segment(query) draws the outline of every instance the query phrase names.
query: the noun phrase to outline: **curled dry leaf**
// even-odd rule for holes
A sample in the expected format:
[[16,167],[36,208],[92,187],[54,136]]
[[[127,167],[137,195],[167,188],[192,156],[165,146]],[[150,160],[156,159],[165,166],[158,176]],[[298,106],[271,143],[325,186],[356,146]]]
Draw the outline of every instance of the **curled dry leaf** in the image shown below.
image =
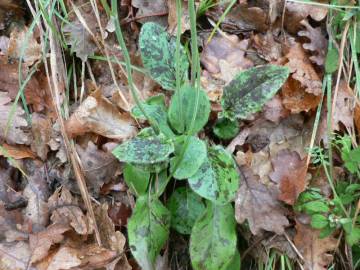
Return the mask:
[[333,257],[330,253],[336,249],[337,245],[337,239],[331,236],[322,239],[319,237],[320,231],[312,228],[308,225],[304,225],[297,220],[296,227],[296,234],[294,240],[296,246],[303,256],[305,261],[304,268],[306,270],[326,270],[328,265],[333,261]]
[[22,62],[27,66],[31,66],[34,63],[41,58],[41,46],[34,37],[33,32],[26,27],[20,29],[16,27],[11,33],[8,47],[8,51],[7,53],[9,57],[13,58],[18,59],[22,58]]
[[98,148],[93,142],[89,141],[87,147],[84,149],[77,145],[76,148],[80,158],[82,166],[88,185],[91,189],[96,195],[99,193],[100,189],[104,184],[109,183],[116,172],[119,168],[120,164],[115,157],[111,153],[111,151],[104,151]]
[[309,43],[305,43],[303,44],[303,48],[310,51],[316,54],[309,57],[310,60],[320,66],[324,64],[326,55],[327,45],[328,42],[323,32],[320,27],[313,28],[306,19],[305,19],[301,21],[301,23],[305,28],[307,30],[298,31],[298,35],[303,37],[307,37],[310,41]]
[[238,72],[253,66],[252,61],[246,58],[245,54],[247,47],[248,49],[249,41],[250,40],[246,39],[240,41],[236,35],[228,35],[223,33],[212,38],[212,40],[205,47],[201,55],[201,62],[205,67],[206,70],[212,74],[215,78],[220,79],[227,83],[227,82],[231,81]]
[[284,228],[290,224],[285,216],[285,211],[276,198],[276,194],[269,188],[259,182],[259,178],[253,174],[253,172],[248,168],[243,166],[241,170],[243,174],[244,178],[235,200],[235,215],[237,222],[241,224],[246,220],[248,220],[251,232],[256,235],[263,230],[270,231],[280,234],[284,234]]
[[29,126],[24,116],[24,110],[18,105],[14,107],[15,109],[12,120],[9,125],[8,130],[6,127],[11,114],[11,109],[13,105],[10,98],[8,94],[4,92],[0,92],[0,138],[11,144],[30,144],[31,140],[30,135],[23,130]]
[[278,198],[288,204],[293,205],[300,193],[304,191],[307,185],[306,177],[307,173],[306,159],[301,160],[300,156],[297,152],[288,150],[289,149],[283,149],[278,152],[276,156],[271,159],[274,170],[269,176],[271,180],[279,184],[280,189],[280,193]]
[[333,116],[332,123],[334,129],[339,131],[340,127],[339,124],[340,122],[345,126],[348,131],[353,130],[354,126],[354,120],[355,100],[354,95],[351,89],[346,82],[345,80],[340,81],[339,88],[336,100],[335,108],[333,112]]
[[290,68],[292,78],[300,82],[303,87],[304,87],[306,92],[316,95],[316,96],[321,95],[322,91],[322,83],[318,75],[314,69],[309,59],[301,45],[298,43],[294,43],[290,48],[286,56],[289,62],[285,65]]
[[302,86],[300,82],[291,77],[285,82],[285,83],[282,87],[281,93],[283,105],[285,108],[291,111],[291,113],[299,113],[303,111],[307,112],[317,107],[321,100],[321,95],[317,96],[307,92],[306,91],[305,87]]
[[129,138],[136,134],[137,130],[131,117],[126,114],[121,114],[115,106],[98,91],[85,99],[71,116],[69,120],[66,123],[66,129],[69,135],[72,137],[88,132],[93,132],[108,138],[121,140]]
[[92,227],[90,226],[88,218],[84,214],[79,206],[78,207],[77,201],[65,187],[57,189],[48,201],[49,210],[51,211],[51,215],[50,220],[55,224],[60,223],[64,224],[68,224],[75,229],[76,233],[83,235],[90,234],[92,231]]
[[49,226],[44,230],[38,233],[30,235],[29,241],[31,252],[31,264],[41,260],[47,256],[52,245],[62,242],[64,238],[63,234],[71,228],[66,224],[54,224]]

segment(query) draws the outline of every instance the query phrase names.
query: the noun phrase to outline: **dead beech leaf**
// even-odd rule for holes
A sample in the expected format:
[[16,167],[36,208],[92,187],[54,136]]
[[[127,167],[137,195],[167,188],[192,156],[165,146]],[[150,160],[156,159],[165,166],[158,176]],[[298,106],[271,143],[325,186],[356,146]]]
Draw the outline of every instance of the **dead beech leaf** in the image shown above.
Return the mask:
[[297,152],[288,150],[289,149],[284,149],[279,151],[275,157],[273,157],[271,161],[274,169],[274,171],[269,175],[271,180],[279,184],[280,189],[280,193],[278,198],[288,204],[293,205],[300,193],[304,191],[307,185],[306,176],[307,172],[306,159],[301,160],[300,156]]
[[304,268],[306,270],[326,270],[328,265],[332,262],[333,256],[329,253],[335,250],[337,246],[337,239],[331,236],[321,239],[319,237],[320,231],[312,228],[308,225],[304,225],[297,221],[296,226],[296,234],[294,239],[294,243],[299,250],[303,256],[305,261]]
[[279,121],[289,115],[289,111],[288,110],[284,108],[281,98],[277,95],[272,98],[272,99],[265,103],[263,111],[265,118],[275,123],[279,123]]
[[63,223],[68,224],[75,229],[78,234],[85,235],[91,233],[92,229],[87,218],[84,214],[79,206],[78,207],[77,201],[65,187],[61,187],[63,188],[58,188],[48,200],[48,206],[51,213],[50,219],[54,224],[59,223]]
[[253,66],[253,62],[246,58],[245,54],[247,47],[248,49],[249,41],[250,40],[246,39],[240,41],[236,35],[228,35],[224,33],[223,34],[219,34],[212,38],[210,42],[205,47],[201,55],[201,62],[205,67],[206,70],[212,74],[215,78],[220,79],[227,83],[232,80],[235,75],[240,71],[248,68]]
[[116,172],[119,168],[120,164],[117,160],[111,153],[111,151],[107,152],[100,149],[96,146],[93,142],[89,141],[87,147],[84,149],[77,145],[76,148],[79,155],[84,173],[88,184],[91,189],[95,194],[99,193],[100,189],[104,184],[109,183],[114,176]]
[[0,269],[13,270],[22,270],[27,269],[29,260],[30,258],[30,251],[29,244],[25,242],[21,241],[17,242],[7,243],[0,243]]
[[85,99],[71,116],[69,120],[66,123],[66,127],[68,134],[72,137],[88,132],[93,132],[102,136],[114,139],[121,140],[129,138],[135,135],[137,130],[131,117],[126,114],[121,114],[115,106],[98,91]]
[[289,67],[291,73],[291,77],[299,81],[304,88],[306,92],[316,95],[316,96],[321,95],[322,91],[322,83],[318,75],[314,69],[309,59],[301,45],[298,43],[294,43],[290,48],[288,54],[287,52],[286,58],[290,61],[285,65]]
[[336,100],[335,108],[333,112],[333,117],[332,122],[334,130],[340,130],[339,122],[340,122],[345,126],[348,131],[352,130],[354,127],[354,116],[355,102],[354,95],[352,92],[351,88],[347,85],[346,81],[342,80],[339,85],[339,88]]
[[46,228],[46,229],[35,234],[31,234],[29,240],[30,248],[32,252],[31,258],[31,262],[34,263],[41,260],[47,256],[50,249],[52,245],[56,244],[61,242],[64,238],[63,234],[71,228],[66,224],[52,224]]
[[31,142],[31,138],[28,133],[23,130],[28,127],[28,124],[24,117],[24,111],[18,104],[15,109],[12,120],[6,133],[6,129],[9,117],[10,117],[11,109],[13,105],[10,98],[6,92],[0,92],[0,137],[10,144],[28,144]]
[[285,216],[285,211],[276,198],[276,194],[269,188],[259,182],[259,178],[253,174],[253,172],[248,168],[243,166],[241,170],[243,174],[244,178],[235,200],[235,215],[237,222],[241,224],[246,220],[248,221],[251,232],[255,235],[259,233],[263,230],[270,231],[280,234],[284,234],[284,228],[290,224]]
[[[36,40],[33,35],[33,31],[31,31],[26,27],[20,29],[16,27],[11,33],[8,48],[8,53],[7,51],[8,56],[12,58],[19,59],[22,57],[23,62],[26,66],[30,66],[34,63],[41,58],[41,46]],[[29,36],[29,30],[31,34]]]
[[50,269],[54,270],[71,269],[80,266],[81,262],[81,260],[78,256],[78,252],[76,249],[65,246],[62,246],[51,258],[51,260],[47,267],[43,267],[43,269]]
[[[21,159],[28,158],[35,159],[36,157],[35,153],[31,151],[32,150],[28,147],[23,145],[15,145],[3,144],[2,146],[5,150],[7,155],[16,160]],[[0,150],[0,156],[3,156],[3,154]]]
[[281,92],[283,106],[287,109],[291,111],[291,113],[299,113],[303,111],[307,112],[317,107],[321,100],[321,95],[317,96],[310,93],[306,92],[304,87],[302,86],[300,82],[291,77],[289,77],[282,87]]
[[327,43],[328,43],[324,33],[322,31],[320,27],[313,28],[308,22],[305,18],[304,20],[301,21],[301,25],[305,26],[306,30],[298,31],[298,35],[303,37],[307,37],[310,41],[309,43],[305,43],[303,44],[303,48],[310,51],[316,54],[309,57],[310,60],[320,66],[324,65],[326,55],[327,47]]

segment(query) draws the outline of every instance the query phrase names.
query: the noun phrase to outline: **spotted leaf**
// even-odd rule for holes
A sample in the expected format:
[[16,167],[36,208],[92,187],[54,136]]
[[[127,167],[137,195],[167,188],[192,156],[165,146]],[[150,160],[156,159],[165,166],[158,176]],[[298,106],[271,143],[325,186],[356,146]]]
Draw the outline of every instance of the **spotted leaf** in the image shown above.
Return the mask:
[[237,191],[239,187],[240,180],[240,176],[238,172],[237,167],[230,153],[220,146],[213,146],[208,149],[208,156],[207,158],[197,172],[193,176],[188,179],[190,186],[196,193],[205,198],[212,201],[217,204],[225,204],[234,200]]
[[289,74],[289,69],[285,67],[273,65],[268,65],[264,66],[261,66],[248,69],[240,73],[226,86],[225,85],[221,104],[222,102],[223,112],[224,116],[232,120],[236,118],[245,119],[251,114],[259,111],[265,103],[273,97],[286,80]]
[[[149,72],[151,77],[162,86],[165,90],[174,90],[176,87],[176,61],[175,63],[176,42],[174,38],[171,39],[163,27],[153,22],[148,22],[142,26],[139,39],[139,44],[142,61],[145,67]],[[189,66],[188,60],[184,48],[180,45],[180,57],[179,61],[180,71],[180,80],[186,80]]]

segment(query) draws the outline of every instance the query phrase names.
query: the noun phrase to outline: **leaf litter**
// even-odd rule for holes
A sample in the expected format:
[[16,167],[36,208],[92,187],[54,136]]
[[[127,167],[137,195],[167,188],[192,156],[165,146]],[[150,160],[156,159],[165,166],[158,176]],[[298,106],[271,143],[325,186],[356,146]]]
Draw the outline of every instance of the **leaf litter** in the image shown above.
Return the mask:
[[[306,190],[318,188],[330,197],[332,192],[326,179],[326,174],[316,162],[307,162],[317,110],[323,98],[323,80],[329,39],[326,19],[329,13],[325,6],[282,1],[238,2],[221,20],[217,33],[208,41],[209,34],[227,7],[222,3],[206,6],[204,14],[198,14],[198,40],[200,45],[201,87],[198,116],[192,117],[196,97],[188,78],[191,62],[189,7],[187,1],[182,1],[180,64],[180,77],[184,96],[176,96],[176,33],[177,29],[176,4],[175,0],[137,1],[123,1],[119,7],[120,23],[132,62],[138,69],[132,71],[137,92],[155,119],[161,106],[161,130],[174,137],[170,140],[147,129],[149,120],[138,116],[135,99],[130,95],[126,72],[119,62],[126,59],[117,42],[113,24],[103,36],[102,30],[110,23],[109,10],[99,2],[79,0],[65,3],[62,8],[70,10],[64,21],[56,17],[63,51],[62,55],[44,42],[46,21],[31,29],[31,16],[18,16],[30,10],[13,1],[8,0],[1,4],[10,10],[9,14],[0,9],[0,230],[0,269],[141,269],[152,269],[154,262],[162,269],[238,269],[240,262],[245,268],[253,258],[267,259],[260,250],[277,250],[302,265],[303,269],[324,269],[334,263],[334,253],[338,248],[340,229],[323,238],[307,221],[309,217],[294,210],[298,197]],[[360,123],[358,100],[354,92],[354,83],[346,78],[340,80],[332,118],[332,129],[339,134],[359,132]],[[95,218],[86,209],[81,193],[74,180],[77,172],[70,168],[69,157],[75,157],[84,176]],[[52,54],[66,63],[68,80],[62,75],[63,85],[55,85],[45,59]],[[185,159],[172,174],[186,131],[202,144],[200,148],[187,150],[184,154]],[[238,133],[222,139],[211,128],[223,117],[231,120],[231,128]],[[323,106],[316,141],[328,146],[326,110]],[[65,129],[76,151],[67,150],[56,110],[57,102],[62,106]],[[144,194],[138,194],[130,184],[136,181],[149,181]],[[173,189],[165,188],[170,175],[177,180]],[[239,238],[248,240],[248,252],[237,244]],[[139,169],[130,173],[123,168],[127,162]],[[343,162],[337,152],[334,158],[337,170]],[[99,227],[101,246],[95,243],[95,232]],[[62,88],[60,98],[53,95],[56,87]],[[156,97],[161,93],[163,97],[162,105],[156,104]],[[19,74],[25,84],[20,94]],[[109,62],[102,61],[100,56],[112,58]],[[126,97],[131,109],[123,101],[122,96]],[[191,234],[188,239],[180,234]],[[181,113],[182,106],[189,110]],[[342,176],[336,172],[336,180]]]

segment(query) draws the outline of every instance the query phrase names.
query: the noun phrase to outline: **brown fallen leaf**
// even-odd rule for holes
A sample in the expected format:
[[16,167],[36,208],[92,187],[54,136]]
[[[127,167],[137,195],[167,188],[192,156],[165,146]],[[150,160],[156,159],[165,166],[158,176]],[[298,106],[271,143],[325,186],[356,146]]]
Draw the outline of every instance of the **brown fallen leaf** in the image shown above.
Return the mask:
[[289,115],[289,111],[283,106],[281,96],[277,95],[272,98],[272,99],[265,103],[263,110],[264,116],[267,119],[275,123],[279,123],[280,120],[288,116]]
[[51,129],[52,127],[50,119],[44,115],[39,113],[33,113],[32,116],[32,130],[33,138],[34,138],[31,144],[31,149],[44,161],[46,160],[49,149],[49,148],[48,144],[51,138]]
[[354,110],[354,122],[358,135],[360,134],[360,107],[357,103]]
[[[169,11],[168,18],[168,23],[169,27],[168,28],[168,32],[173,35],[176,35],[177,24],[176,7],[176,0],[168,0],[168,3],[167,1]],[[185,31],[190,29],[190,20],[188,10],[188,6],[186,2],[182,1],[182,7],[181,28],[181,33],[184,33]]]
[[46,229],[35,234],[31,234],[29,240],[30,247],[31,251],[31,263],[35,263],[41,260],[47,256],[50,249],[52,245],[59,243],[64,240],[64,233],[71,228],[66,224],[52,224],[46,228]]
[[41,58],[41,45],[38,43],[33,34],[33,31],[31,31],[26,27],[21,29],[17,27],[13,29],[10,35],[10,39],[9,41],[7,55],[12,58],[18,59],[22,58],[22,62],[27,66],[31,66],[32,65]]
[[328,42],[323,32],[320,27],[313,28],[306,19],[305,19],[301,21],[301,23],[305,28],[307,30],[298,31],[298,35],[302,37],[307,37],[310,41],[309,43],[305,43],[303,44],[303,48],[310,51],[316,54],[309,57],[310,60],[320,66],[324,65],[327,48],[327,46]]
[[3,56],[7,54],[8,46],[9,42],[9,38],[6,36],[0,36],[0,56]]
[[273,166],[274,171],[269,175],[271,180],[279,184],[280,189],[279,200],[283,201],[288,204],[293,205],[298,197],[300,193],[304,191],[307,185],[306,176],[307,172],[306,159],[301,160],[301,159],[298,153],[287,149],[279,151],[275,157],[273,157],[271,161]]
[[[1,147],[6,151],[6,155],[11,157],[12,158],[17,160],[19,159],[23,159],[28,158],[35,159],[36,157],[35,153],[28,147],[24,145],[15,145],[3,144]],[[0,156],[4,156],[4,154],[1,150],[0,152]]]
[[212,74],[215,78],[220,79],[227,83],[232,80],[235,75],[240,71],[248,68],[253,66],[253,62],[245,57],[245,53],[247,49],[249,44],[249,40],[245,39],[240,41],[236,35],[228,35],[223,33],[217,35],[211,39],[210,43],[206,45],[201,55],[201,62],[204,66],[206,70]]
[[309,59],[301,45],[298,43],[294,43],[290,48],[288,53],[286,55],[287,60],[288,58],[288,63],[285,65],[289,67],[291,73],[291,77],[296,80],[300,82],[303,87],[304,87],[306,92],[317,96],[322,94],[322,83],[318,75],[314,69]]
[[345,126],[348,131],[353,130],[354,126],[354,118],[355,100],[354,95],[351,89],[346,82],[345,80],[340,81],[338,93],[337,95],[335,107],[333,112],[332,125],[335,130],[340,130],[339,122],[340,122]]
[[271,31],[267,31],[264,35],[260,33],[253,36],[252,37],[252,44],[253,46],[261,57],[270,62],[275,61],[282,57],[282,48],[281,44],[274,39],[274,35]]
[[92,232],[92,228],[87,217],[78,205],[77,201],[65,187],[60,187],[62,188],[58,188],[48,200],[48,206],[51,213],[50,220],[55,224],[59,223],[64,224],[62,223],[68,224],[75,229],[78,234],[83,235],[89,234]]
[[[30,257],[31,256],[30,251],[29,244],[25,242],[21,241],[17,242],[7,243],[0,243],[0,269],[9,270],[22,270],[27,269]],[[29,270],[35,270],[34,268],[30,267]]]
[[144,17],[146,18],[138,19],[141,23],[144,23],[150,21],[156,22],[164,26],[168,25],[167,24],[167,17],[165,16],[160,16],[163,15],[167,15],[168,9],[167,1],[163,0],[156,1],[142,0],[132,0],[131,3],[133,7],[138,8],[138,10],[136,14],[136,17]]
[[336,249],[337,245],[337,239],[331,236],[324,238],[320,239],[319,235],[320,231],[312,228],[308,225],[304,225],[297,220],[296,227],[297,232],[294,239],[294,243],[299,250],[303,256],[305,261],[304,268],[306,270],[326,270],[328,265],[333,261],[333,255],[329,253],[332,252]]
[[274,232],[278,234],[283,234],[285,227],[289,225],[288,219],[286,218],[284,209],[276,199],[276,195],[271,188],[264,185],[259,182],[259,177],[255,176],[249,168],[243,166],[241,170],[243,174],[244,178],[236,197],[235,202],[235,215],[237,222],[241,224],[246,220],[248,221],[251,232],[255,235],[259,233],[263,230]]
[[291,77],[289,77],[282,87],[281,92],[283,106],[294,114],[299,113],[303,111],[307,112],[317,107],[321,100],[321,96],[319,95],[317,96],[310,93],[306,92],[306,89],[302,86],[300,82]]
[[98,91],[85,99],[71,116],[70,118],[66,123],[66,129],[70,137],[73,137],[88,132],[93,132],[102,136],[114,139],[121,140],[127,139],[134,136],[137,131],[134,122],[130,116],[126,114],[121,114],[115,106]]
[[30,144],[31,138],[29,134],[24,129],[28,127],[28,124],[24,116],[24,110],[18,105],[13,108],[15,108],[12,119],[7,129],[8,119],[10,119],[11,111],[13,104],[7,92],[0,92],[0,137],[10,144]]
[[95,194],[99,193],[101,187],[105,184],[110,182],[119,168],[120,164],[117,160],[111,153],[111,151],[104,151],[98,148],[93,142],[89,141],[87,147],[83,148],[78,145],[77,144],[76,149],[79,155],[84,173],[89,187]]

